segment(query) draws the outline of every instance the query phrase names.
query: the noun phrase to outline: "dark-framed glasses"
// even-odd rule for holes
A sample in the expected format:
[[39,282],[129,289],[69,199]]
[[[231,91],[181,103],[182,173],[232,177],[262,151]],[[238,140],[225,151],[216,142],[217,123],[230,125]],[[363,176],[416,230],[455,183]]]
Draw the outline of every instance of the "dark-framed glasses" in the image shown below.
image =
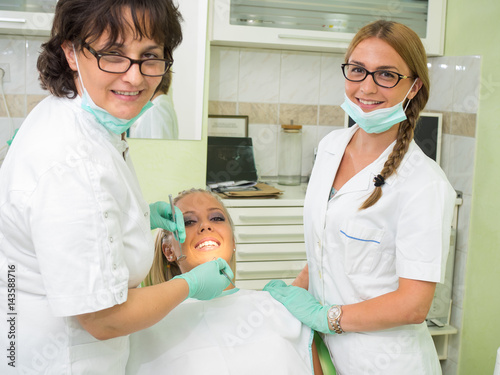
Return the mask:
[[396,72],[385,70],[379,70],[371,72],[360,66],[355,64],[342,64],[341,67],[345,78],[350,81],[355,82],[360,82],[364,80],[368,75],[372,76],[375,83],[379,86],[386,88],[392,88],[396,86],[401,79],[415,78],[414,77],[402,75]]
[[122,74],[127,72],[133,64],[139,64],[139,69],[142,75],[152,77],[156,77],[163,76],[169,70],[173,63],[173,59],[170,53],[168,51],[168,59],[160,59],[156,58],[137,60],[121,55],[115,54],[99,53],[87,44],[82,46],[85,48],[96,58],[99,69],[105,72],[118,74]]

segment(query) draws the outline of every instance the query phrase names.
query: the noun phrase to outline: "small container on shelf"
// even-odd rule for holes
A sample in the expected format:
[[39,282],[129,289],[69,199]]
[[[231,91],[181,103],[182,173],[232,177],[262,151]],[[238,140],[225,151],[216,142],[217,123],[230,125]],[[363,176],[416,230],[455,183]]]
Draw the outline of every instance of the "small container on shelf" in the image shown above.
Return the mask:
[[293,125],[293,121],[288,125],[282,125],[279,136],[278,157],[278,184],[283,185],[300,185],[301,181],[302,157],[302,125]]

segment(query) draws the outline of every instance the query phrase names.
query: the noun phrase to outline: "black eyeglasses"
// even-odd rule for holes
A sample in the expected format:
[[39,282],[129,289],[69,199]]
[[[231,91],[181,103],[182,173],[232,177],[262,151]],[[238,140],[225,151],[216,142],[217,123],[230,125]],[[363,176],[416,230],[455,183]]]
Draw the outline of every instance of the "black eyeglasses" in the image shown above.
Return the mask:
[[105,72],[118,74],[122,74],[128,71],[133,64],[139,64],[139,69],[142,75],[152,77],[156,77],[163,76],[169,70],[173,63],[173,59],[169,51],[167,51],[169,59],[158,59],[156,58],[140,60],[135,60],[125,56],[114,54],[99,53],[87,44],[82,45],[96,58],[99,69]]
[[355,64],[342,64],[341,67],[345,78],[350,81],[355,82],[360,82],[364,80],[368,75],[372,75],[374,82],[379,86],[386,88],[392,88],[396,86],[401,79],[415,78],[414,77],[402,75],[396,72],[385,70],[379,70],[371,72],[360,66]]

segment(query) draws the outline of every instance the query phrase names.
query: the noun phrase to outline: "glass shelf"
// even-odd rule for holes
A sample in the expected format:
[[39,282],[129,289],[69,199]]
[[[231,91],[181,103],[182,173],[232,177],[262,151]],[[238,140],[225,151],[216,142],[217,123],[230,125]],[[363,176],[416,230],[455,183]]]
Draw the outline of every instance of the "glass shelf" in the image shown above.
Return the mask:
[[402,23],[413,29],[422,38],[426,38],[428,7],[428,0],[397,0],[389,2],[385,0],[314,0],[306,2],[299,0],[231,0],[230,21],[231,25],[239,25],[308,30],[350,33],[356,33],[362,26],[371,21],[383,18],[388,19]]
[[50,13],[54,13],[57,0],[3,0],[0,4],[0,10],[8,11],[25,12]]

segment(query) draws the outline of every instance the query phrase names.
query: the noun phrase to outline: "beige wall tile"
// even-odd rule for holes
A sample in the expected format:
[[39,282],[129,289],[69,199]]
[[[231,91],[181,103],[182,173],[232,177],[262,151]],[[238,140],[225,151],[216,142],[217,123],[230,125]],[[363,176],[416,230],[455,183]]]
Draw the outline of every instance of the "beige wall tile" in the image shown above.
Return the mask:
[[279,124],[290,124],[293,119],[293,124],[302,125],[318,125],[318,105],[310,105],[288,104],[280,104],[279,113]]
[[461,112],[453,112],[451,118],[451,126],[452,134],[455,135],[470,137],[475,137],[476,129],[476,114],[465,113]]
[[452,112],[442,112],[443,118],[442,116],[443,122],[442,134],[452,134],[451,123]]
[[345,117],[345,113],[343,109],[339,106],[331,106],[321,105],[319,112],[319,125],[323,125],[342,126],[344,125]]
[[236,111],[237,103],[235,102],[213,101],[209,101],[208,109],[210,115],[235,115]]
[[249,122],[253,124],[267,124],[274,125],[278,124],[278,104],[264,103],[238,103],[238,115],[249,115]]
[[[8,109],[11,117],[26,117],[26,96],[24,95],[11,94],[11,95],[7,94],[6,98]],[[7,112],[5,106],[4,97],[0,95],[0,117],[7,117]]]

